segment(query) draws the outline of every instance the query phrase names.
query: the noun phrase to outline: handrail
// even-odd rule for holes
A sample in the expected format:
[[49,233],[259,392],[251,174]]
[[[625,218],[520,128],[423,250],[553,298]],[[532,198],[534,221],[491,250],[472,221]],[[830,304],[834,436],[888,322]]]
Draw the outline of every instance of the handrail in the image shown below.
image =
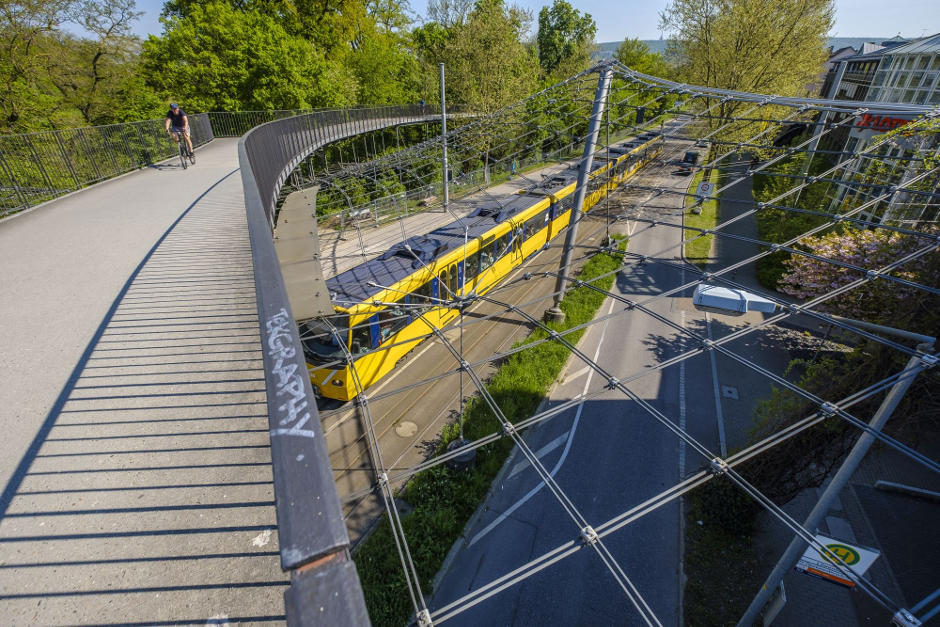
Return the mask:
[[406,106],[365,109],[320,111],[275,120],[253,128],[240,139],[238,147],[239,164],[242,176],[261,330],[276,509],[282,568],[292,573],[291,586],[284,595],[288,624],[320,624],[342,627],[370,624],[354,563],[349,558],[349,540],[297,329],[274,247],[273,236],[277,197],[290,172],[309,155],[330,142],[386,127],[437,120],[431,107]]
[[[42,131],[17,135],[0,136],[0,218],[120,175],[171,158],[177,154],[176,144],[165,134],[163,119],[73,129]],[[190,115],[191,138],[195,147],[205,144],[215,138],[208,113]]]
[[[164,133],[164,118],[134,122],[60,130],[50,130],[0,136],[0,218],[4,217],[131,171],[156,164],[177,155],[176,144]],[[348,115],[358,111],[377,111],[372,107],[357,106],[343,109],[331,108],[299,110],[279,110],[200,113],[189,115],[193,145],[200,146],[220,137],[240,137],[255,127],[273,121],[319,114]]]

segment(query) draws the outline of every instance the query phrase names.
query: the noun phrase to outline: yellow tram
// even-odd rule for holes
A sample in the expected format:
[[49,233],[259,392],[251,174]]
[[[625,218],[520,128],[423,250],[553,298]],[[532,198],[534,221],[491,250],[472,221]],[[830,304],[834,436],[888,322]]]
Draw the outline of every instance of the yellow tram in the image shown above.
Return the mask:
[[[458,315],[458,309],[446,306],[446,302],[471,293],[481,294],[493,287],[526,259],[540,250],[568,225],[574,198],[579,166],[575,165],[551,176],[539,184],[495,201],[481,201],[467,217],[396,245],[378,257],[350,269],[327,281],[336,314],[326,319],[299,321],[301,339],[315,395],[348,401],[392,371],[398,361],[430,334],[429,324],[442,328]],[[653,133],[609,147],[610,159],[605,158],[606,148],[596,154],[584,203],[585,213],[605,197],[605,186],[613,190],[660,153],[664,138]],[[355,377],[344,353],[349,350],[355,365]]]

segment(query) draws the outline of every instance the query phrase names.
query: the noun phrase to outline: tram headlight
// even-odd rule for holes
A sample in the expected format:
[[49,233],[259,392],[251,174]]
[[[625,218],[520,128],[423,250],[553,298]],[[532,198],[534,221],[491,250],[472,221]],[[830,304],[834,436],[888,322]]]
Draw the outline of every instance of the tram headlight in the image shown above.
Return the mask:
[[333,386],[338,387],[343,387],[344,383],[343,381],[338,379],[335,379],[331,382]]

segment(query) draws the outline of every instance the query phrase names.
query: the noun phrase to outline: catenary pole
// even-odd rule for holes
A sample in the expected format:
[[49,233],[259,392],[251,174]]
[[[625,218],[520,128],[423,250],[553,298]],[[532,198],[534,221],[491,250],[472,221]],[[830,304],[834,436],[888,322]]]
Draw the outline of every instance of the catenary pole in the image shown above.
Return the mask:
[[[819,525],[828,514],[832,503],[847,483],[867,453],[876,437],[866,430],[861,435],[851,451],[809,515],[803,525],[804,529],[814,534]],[[751,627],[755,622],[772,595],[783,579],[795,566],[809,545],[805,540],[797,536],[793,540],[738,623],[736,627]],[[873,430],[880,431],[898,405],[915,377],[906,375],[901,377],[890,390],[869,424]],[[863,322],[839,318],[860,327],[910,338],[913,334]],[[917,347],[919,351],[932,352],[935,338],[925,336],[916,336],[922,341]],[[920,366],[921,357],[914,355],[907,364],[905,372],[913,370]]]
[[600,73],[582,159],[578,176],[574,204],[571,210],[570,224],[566,236],[560,269],[555,289],[554,305],[545,312],[545,319],[559,323],[564,321],[565,315],[558,305],[564,297],[573,251],[577,240],[577,232],[585,198],[596,144],[609,90],[612,73],[610,66],[602,66]]
[[445,208],[449,206],[449,187],[448,174],[447,135],[446,109],[445,94],[445,64],[440,62],[440,91],[441,113],[442,158],[443,172],[443,203]]

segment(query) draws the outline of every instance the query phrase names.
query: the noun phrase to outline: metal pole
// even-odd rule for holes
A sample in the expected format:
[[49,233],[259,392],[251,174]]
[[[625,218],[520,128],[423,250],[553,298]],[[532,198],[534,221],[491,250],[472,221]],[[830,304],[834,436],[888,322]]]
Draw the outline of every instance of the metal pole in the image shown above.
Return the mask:
[[443,158],[442,156],[443,176],[443,203],[445,208],[449,206],[448,158],[447,155],[447,141],[446,136],[447,132],[446,115],[445,90],[445,68],[444,63],[440,63],[440,89],[441,111],[441,127]]
[[611,70],[608,65],[601,70],[595,97],[577,183],[574,204],[571,210],[570,223],[566,237],[560,270],[555,289],[554,306],[545,312],[546,320],[562,323],[566,317],[559,305],[564,296],[567,283],[567,277],[577,236],[577,229],[581,215],[588,185],[590,180],[589,176],[593,160],[593,154],[599,131],[611,80]]
[[[847,483],[861,462],[876,438],[866,430],[861,435],[838,471],[803,524],[803,528],[814,534],[820,523],[828,514],[832,503]],[[737,625],[737,627],[751,627],[786,574],[792,571],[809,544],[797,535],[791,543]],[[880,431],[900,402],[903,396],[914,380],[914,375],[903,376],[907,372],[918,367],[921,361],[917,355],[910,360],[897,383],[892,387],[869,424],[872,429]],[[931,337],[930,340],[919,344],[917,348],[925,352],[931,351],[935,340]]]

